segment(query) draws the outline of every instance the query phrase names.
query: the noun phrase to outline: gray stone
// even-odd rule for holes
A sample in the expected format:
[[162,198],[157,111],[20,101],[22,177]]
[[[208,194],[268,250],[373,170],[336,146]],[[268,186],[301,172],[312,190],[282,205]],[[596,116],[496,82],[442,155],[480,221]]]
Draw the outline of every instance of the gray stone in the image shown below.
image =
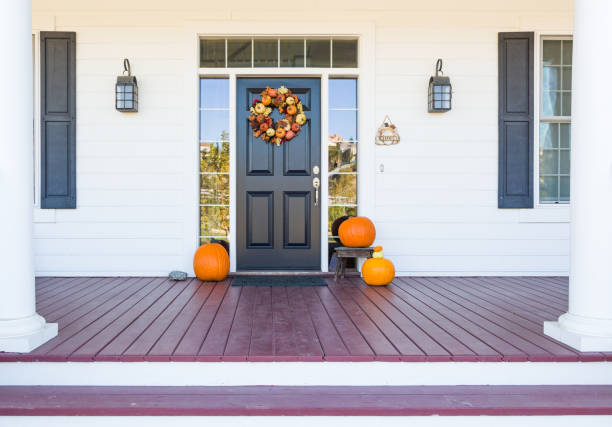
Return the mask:
[[186,272],[180,271],[173,271],[169,273],[169,279],[178,281],[182,281],[187,279],[188,275]]

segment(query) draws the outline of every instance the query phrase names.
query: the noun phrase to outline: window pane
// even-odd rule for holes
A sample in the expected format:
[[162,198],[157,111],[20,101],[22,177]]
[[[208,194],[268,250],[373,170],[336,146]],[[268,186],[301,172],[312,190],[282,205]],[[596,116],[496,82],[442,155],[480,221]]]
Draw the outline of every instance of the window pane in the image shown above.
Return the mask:
[[558,150],[540,150],[540,174],[558,174]]
[[357,202],[357,174],[333,174],[329,176],[329,205],[355,205]]
[[328,146],[328,154],[329,162],[328,169],[330,173],[337,172],[357,172],[357,151],[355,143],[344,141],[329,141]]
[[331,110],[329,113],[329,133],[330,131],[329,141],[336,141],[340,140],[353,141],[357,141],[357,111],[345,110]]
[[254,40],[254,67],[278,67],[278,40],[265,40]]
[[333,47],[332,52],[333,52],[332,59],[333,62],[332,67],[337,68],[357,68],[357,55],[358,45],[357,40],[332,40]]
[[540,201],[545,202],[558,201],[558,177],[540,177]]
[[563,93],[561,94],[562,100],[562,115],[565,116],[571,116],[571,93]]
[[251,59],[251,40],[245,39],[228,39],[228,67],[246,67],[250,68],[252,66]]
[[559,155],[559,173],[562,174],[569,174],[570,172],[570,151],[568,150],[560,150]]
[[200,204],[229,205],[229,174],[202,174],[200,177]]
[[562,42],[563,46],[563,64],[566,65],[572,65],[573,40],[566,40]]
[[563,76],[562,81],[562,87],[560,87],[564,90],[571,90],[572,69],[572,67],[562,67],[562,72]]
[[546,65],[561,65],[561,40],[545,40],[543,43],[543,63]]
[[318,40],[306,40],[306,67],[315,67],[330,68],[330,40]]
[[229,79],[212,79],[206,78],[204,79],[200,79],[200,108],[225,108],[229,109]]
[[211,40],[200,40],[200,67],[225,67],[225,39],[213,39]]
[[571,144],[571,125],[568,123],[564,123],[560,124],[560,147],[563,148],[570,148]]
[[328,233],[331,237],[331,226],[334,221],[338,218],[349,215],[350,216],[357,216],[357,207],[330,206],[328,209]]
[[329,79],[329,109],[340,108],[357,108],[357,79]]
[[560,201],[569,201],[570,199],[570,177],[560,177],[560,198],[559,196]]
[[205,206],[200,207],[201,221],[201,229],[200,236],[227,236],[229,231],[229,207]]
[[560,93],[554,92],[544,92],[542,102],[542,115],[546,117],[557,116],[561,116],[561,104]]
[[229,142],[202,142],[200,145],[200,159],[201,163],[200,168],[201,172],[229,172]]
[[540,123],[540,148],[558,148],[559,132],[558,123]]
[[280,67],[304,67],[304,39],[289,39],[287,40],[280,40]]
[[543,66],[542,76],[543,82],[542,81],[543,90],[561,90],[561,67]]
[[200,112],[200,141],[219,141],[228,140],[229,136],[229,113],[225,110],[204,110]]

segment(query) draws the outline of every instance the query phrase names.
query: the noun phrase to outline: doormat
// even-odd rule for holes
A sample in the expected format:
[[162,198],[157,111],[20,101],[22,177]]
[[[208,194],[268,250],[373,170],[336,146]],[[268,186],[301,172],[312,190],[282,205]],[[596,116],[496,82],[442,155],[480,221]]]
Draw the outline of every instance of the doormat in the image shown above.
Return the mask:
[[324,278],[317,276],[258,276],[237,276],[232,280],[232,286],[328,286]]

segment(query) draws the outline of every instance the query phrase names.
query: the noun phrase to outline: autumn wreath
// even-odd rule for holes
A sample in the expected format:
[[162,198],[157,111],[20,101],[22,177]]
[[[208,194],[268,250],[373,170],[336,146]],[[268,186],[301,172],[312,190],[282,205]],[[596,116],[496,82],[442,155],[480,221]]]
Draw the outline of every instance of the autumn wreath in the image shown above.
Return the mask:
[[[255,99],[252,104],[250,111],[249,121],[255,137],[260,138],[266,142],[274,143],[279,146],[286,141],[293,139],[300,131],[302,125],[306,122],[307,118],[303,111],[303,106],[297,95],[293,94],[291,90],[283,86],[279,88],[275,89],[268,87],[261,92],[261,99]],[[283,115],[282,119],[276,122],[270,117],[275,107]]]

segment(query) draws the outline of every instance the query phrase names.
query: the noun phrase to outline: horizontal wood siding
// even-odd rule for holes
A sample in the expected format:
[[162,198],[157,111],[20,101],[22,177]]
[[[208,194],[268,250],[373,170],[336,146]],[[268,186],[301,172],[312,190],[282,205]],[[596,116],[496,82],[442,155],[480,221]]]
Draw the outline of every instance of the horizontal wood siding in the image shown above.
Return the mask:
[[[384,245],[386,256],[394,261],[398,274],[568,274],[569,234],[567,207],[555,206],[560,215],[541,208],[527,214],[515,209],[497,209],[497,84],[497,33],[516,31],[552,31],[570,34],[572,26],[572,0],[547,0],[537,1],[443,0],[436,2],[390,0],[380,3],[362,0],[317,1],[300,11],[301,22],[373,22],[375,26],[375,116],[362,118],[378,125],[387,113],[401,132],[401,144],[391,147],[376,147],[374,168],[384,163],[385,171],[375,175],[374,213],[377,230],[377,244]],[[55,222],[35,223],[35,257],[37,274],[160,275],[177,268],[188,269],[184,231],[188,226],[185,212],[190,210],[192,178],[183,169],[186,159],[197,156],[197,149],[185,140],[185,89],[184,58],[188,53],[184,20],[252,20],[287,17],[285,9],[256,11],[245,1],[215,4],[193,0],[163,2],[111,0],[94,4],[70,0],[33,0],[33,27],[77,32],[77,104],[78,108],[77,147],[79,210],[55,213]],[[128,57],[140,85],[140,111],[134,115],[120,114],[113,109],[113,86],[123,58]],[[426,106],[427,83],[438,57],[444,59],[444,70],[453,85],[453,110],[444,114],[428,114]],[[373,144],[372,135],[362,135],[360,144]]]

